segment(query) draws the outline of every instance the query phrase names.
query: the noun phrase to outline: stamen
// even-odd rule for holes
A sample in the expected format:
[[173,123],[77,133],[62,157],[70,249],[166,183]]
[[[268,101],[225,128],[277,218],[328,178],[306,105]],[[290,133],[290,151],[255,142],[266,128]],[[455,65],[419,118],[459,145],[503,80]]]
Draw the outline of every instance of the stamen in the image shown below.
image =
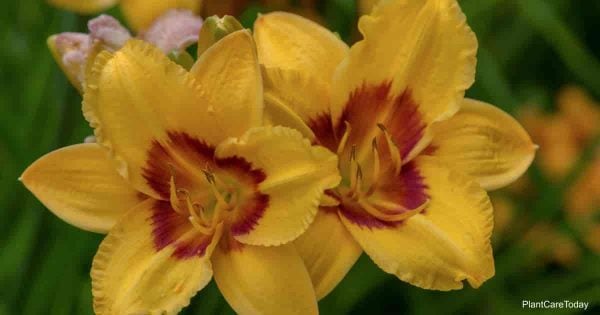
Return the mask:
[[345,125],[345,131],[339,144],[337,150],[337,154],[338,156],[342,154],[344,149],[346,145],[351,131],[351,127],[348,121],[344,121]]
[[356,180],[356,187],[353,188],[354,193],[353,195],[357,197],[360,194],[362,186],[362,180],[363,176],[362,169],[360,166],[361,165],[357,163]]
[[192,205],[196,213],[199,213],[201,221],[206,225],[209,225],[210,221],[207,217],[205,213],[205,208],[200,205],[201,204],[195,203]]
[[212,192],[217,201],[217,206],[220,204],[226,205],[227,203],[222,195],[218,190],[216,186],[216,182],[214,174],[208,170],[202,170],[210,186]]
[[402,163],[402,159],[399,151],[397,146],[394,143],[391,137],[386,128],[383,124],[379,123],[377,125],[382,132],[383,132],[391,158],[394,164],[395,172],[396,175],[398,175],[401,169]]
[[219,203],[218,202],[215,206],[212,219],[211,228],[215,228],[218,223],[222,221],[223,212],[228,208],[228,205]]
[[196,217],[190,216],[189,215],[188,219],[193,226],[201,233],[205,235],[212,235],[214,231],[214,230],[212,227],[208,227],[204,226],[199,222],[198,222]]
[[179,203],[179,199],[177,195],[177,189],[176,189],[174,176],[171,176],[170,181],[170,199],[171,207],[178,213],[182,215],[185,215],[185,211],[183,211],[180,207]]
[[373,160],[373,164],[372,177],[371,182],[375,185],[379,178],[380,172],[380,162],[378,150],[377,146],[378,146],[376,138],[373,138],[372,142]]
[[383,221],[392,222],[404,220],[413,216],[421,212],[428,205],[429,201],[428,200],[418,207],[414,209],[394,214],[385,213],[381,210],[371,205],[371,203],[364,199],[359,199],[358,203],[366,212],[375,217]]
[[196,209],[193,204],[190,196],[188,194],[186,197],[186,203],[188,211],[189,214],[201,223],[205,223],[196,211]]
[[323,194],[320,201],[319,205],[323,207],[334,207],[339,205],[340,203],[341,202],[337,199],[327,194]]
[[351,195],[353,195],[356,185],[356,180],[358,168],[358,163],[356,160],[356,145],[352,145],[352,148],[350,154],[350,183]]

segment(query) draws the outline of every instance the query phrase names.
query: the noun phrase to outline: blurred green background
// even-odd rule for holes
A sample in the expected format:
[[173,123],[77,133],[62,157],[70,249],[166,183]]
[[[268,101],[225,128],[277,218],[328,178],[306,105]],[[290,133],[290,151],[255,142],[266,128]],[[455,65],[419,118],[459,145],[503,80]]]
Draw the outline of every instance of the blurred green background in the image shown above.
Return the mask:
[[[92,132],[83,119],[80,108],[81,96],[70,85],[50,55],[45,42],[49,35],[66,31],[86,31],[86,22],[89,18],[49,7],[43,0],[4,1],[0,18],[0,314],[92,314],[89,270],[93,256],[102,236],[81,231],[61,221],[44,208],[17,180],[22,171],[41,155],[63,146],[80,142]],[[598,136],[594,135],[577,153],[577,158],[567,174],[558,180],[548,177],[538,164],[533,165],[523,186],[494,193],[494,198],[500,198],[502,231],[495,231],[496,276],[477,290],[470,288],[448,293],[422,290],[406,284],[382,272],[364,255],[337,289],[320,303],[321,314],[527,314],[533,313],[574,314],[582,311],[565,309],[541,311],[521,309],[521,300],[575,300],[592,302],[588,314],[600,314],[600,259],[590,243],[598,245],[600,235],[591,236],[570,219],[565,211],[565,195],[598,156]],[[594,99],[600,99],[600,1],[538,0],[462,0],[461,5],[480,42],[476,83],[467,95],[490,102],[515,115],[524,107],[534,104],[545,113],[556,112],[556,92],[565,85],[578,85]],[[311,8],[297,8],[304,1],[293,1],[290,9],[308,14],[325,24],[350,43],[358,39],[355,27],[358,14],[357,3],[349,0],[314,1]],[[212,283],[194,298],[183,314],[234,314]],[[258,12],[267,10],[263,4],[251,4],[238,13],[244,25],[250,25]],[[587,220],[597,223],[599,210],[597,202]],[[584,185],[600,185],[597,178]],[[109,12],[119,16],[118,8]]]

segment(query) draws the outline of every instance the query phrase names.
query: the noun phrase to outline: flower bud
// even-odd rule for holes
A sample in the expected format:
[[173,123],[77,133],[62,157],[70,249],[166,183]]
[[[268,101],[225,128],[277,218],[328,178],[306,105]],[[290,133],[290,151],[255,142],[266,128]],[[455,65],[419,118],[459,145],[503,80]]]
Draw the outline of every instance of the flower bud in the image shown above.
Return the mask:
[[239,21],[233,17],[226,14],[224,17],[220,18],[217,16],[212,16],[206,19],[200,31],[198,42],[198,57],[211,46],[227,35],[236,31],[243,29],[243,27]]

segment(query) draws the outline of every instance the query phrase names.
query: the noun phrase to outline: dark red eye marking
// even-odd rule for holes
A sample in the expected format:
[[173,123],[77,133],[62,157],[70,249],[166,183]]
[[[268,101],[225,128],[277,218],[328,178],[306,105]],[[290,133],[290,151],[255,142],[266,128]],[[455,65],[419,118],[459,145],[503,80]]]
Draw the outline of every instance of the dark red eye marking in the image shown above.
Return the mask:
[[264,213],[269,204],[269,196],[258,191],[258,187],[266,178],[266,174],[261,169],[254,169],[250,163],[240,157],[236,156],[217,160],[217,164],[220,169],[227,171],[236,177],[238,181],[244,185],[248,189],[254,191],[249,198],[242,203],[236,210],[236,217],[230,227],[232,235],[240,235],[247,234],[253,230]]
[[192,226],[186,217],[174,211],[171,207],[170,203],[165,201],[155,201],[152,210],[151,222],[153,230],[152,229],[155,250],[159,251],[168,246],[175,246],[172,256],[179,259],[187,259],[195,257],[201,257],[205,255],[206,250],[210,244],[214,235],[204,235],[197,233],[192,237],[182,239],[183,234],[193,231]]
[[377,124],[383,124],[391,135],[404,159],[415,147],[423,136],[426,125],[420,112],[419,107],[413,98],[411,90],[408,88],[398,95],[391,95],[392,82],[385,82],[378,85],[370,85],[364,84],[351,93],[340,119],[334,125],[331,121],[331,115],[327,112],[311,119],[307,122],[320,144],[335,152],[339,141],[346,129],[345,122],[349,123],[352,129],[348,143],[360,145],[369,143],[373,139],[368,139],[372,131],[377,128]]
[[164,201],[156,201],[152,218],[154,243],[157,250],[161,250],[167,246],[172,245],[176,247],[173,256],[180,258],[187,258],[204,255],[206,248],[211,242],[212,236],[208,236],[198,233],[198,236],[185,241],[180,239],[183,234],[194,229],[187,217],[174,211],[168,201],[170,196],[170,182],[172,175],[175,179],[177,187],[192,190],[198,187],[205,187],[206,183],[199,183],[197,178],[192,177],[191,173],[200,174],[207,168],[223,174],[246,192],[234,207],[232,218],[228,225],[230,235],[240,235],[250,233],[255,227],[269,205],[269,196],[258,191],[258,186],[267,178],[263,170],[255,168],[246,160],[236,156],[220,159],[215,157],[215,148],[196,138],[182,132],[169,132],[165,141],[160,142],[155,140],[149,150],[146,165],[143,169],[143,176],[148,184]]
[[[170,182],[171,176],[175,176],[177,181],[177,185],[183,187],[188,187],[193,184],[190,174],[190,170],[185,168],[195,167],[197,172],[201,172],[201,170],[207,166],[214,166],[214,152],[215,148],[196,138],[192,137],[185,133],[181,132],[169,132],[166,141],[162,143],[156,140],[153,141],[151,147],[148,151],[146,165],[143,169],[143,177],[151,188],[164,200],[168,200],[170,193]],[[181,164],[185,161],[185,165]]]
[[[427,192],[428,188],[423,177],[417,167],[412,161],[403,166],[401,172],[396,176],[393,171],[388,172],[383,176],[378,184],[377,193],[378,197],[402,206],[402,209],[387,211],[391,214],[404,212],[407,209],[416,209],[428,200],[429,196]],[[356,202],[344,200],[339,206],[341,214],[351,221],[360,226],[371,228],[377,228],[394,227],[400,225],[403,221],[390,222],[381,220],[372,216],[368,213]]]

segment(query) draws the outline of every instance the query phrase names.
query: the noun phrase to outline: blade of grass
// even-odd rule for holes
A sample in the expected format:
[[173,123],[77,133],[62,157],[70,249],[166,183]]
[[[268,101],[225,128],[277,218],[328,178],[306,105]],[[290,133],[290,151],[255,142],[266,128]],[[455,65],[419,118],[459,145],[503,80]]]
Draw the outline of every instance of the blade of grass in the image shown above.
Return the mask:
[[596,93],[600,93],[600,64],[588,50],[582,42],[568,27],[556,12],[552,6],[551,2],[539,0],[528,0],[526,1],[514,1],[519,9],[519,14],[525,18],[531,25],[548,42],[552,45],[568,68],[583,82],[593,89]]

